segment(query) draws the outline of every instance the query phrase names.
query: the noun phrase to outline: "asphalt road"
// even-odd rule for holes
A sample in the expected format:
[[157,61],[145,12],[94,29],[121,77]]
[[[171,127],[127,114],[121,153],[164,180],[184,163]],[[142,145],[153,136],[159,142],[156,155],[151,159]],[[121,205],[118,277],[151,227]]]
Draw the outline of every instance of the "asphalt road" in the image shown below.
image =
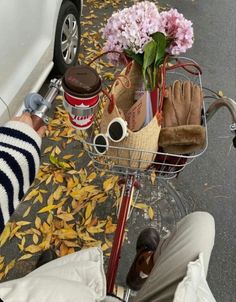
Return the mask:
[[[216,229],[215,246],[212,254],[208,276],[209,284],[217,301],[231,302],[236,301],[236,263],[235,259],[236,251],[236,237],[235,239],[236,227],[235,217],[236,209],[236,150],[231,148],[232,140],[232,136],[228,129],[231,122],[230,116],[227,111],[224,109],[218,112],[208,126],[209,144],[207,152],[189,166],[175,182],[176,187],[187,197],[191,197],[196,203],[196,209],[202,209],[211,213],[215,217]],[[203,72],[203,85],[217,91],[222,90],[224,94],[236,100],[236,4],[235,0],[220,1],[202,0],[191,1],[183,0],[173,0],[166,2],[181,11],[185,16],[193,21],[195,36],[195,42],[193,47],[187,55],[193,58],[202,66]],[[167,3],[161,0],[161,3]]]

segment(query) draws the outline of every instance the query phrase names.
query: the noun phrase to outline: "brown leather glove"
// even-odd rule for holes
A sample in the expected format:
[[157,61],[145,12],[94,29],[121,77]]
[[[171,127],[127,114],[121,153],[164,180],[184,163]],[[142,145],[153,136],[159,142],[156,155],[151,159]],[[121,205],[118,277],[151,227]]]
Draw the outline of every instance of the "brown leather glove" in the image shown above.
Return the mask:
[[201,121],[201,111],[203,99],[201,89],[198,85],[194,85],[192,82],[188,81],[183,82],[176,80],[173,85],[167,88],[166,95],[163,106],[163,117],[164,115],[163,127],[172,127],[184,125],[200,125]]
[[204,147],[206,138],[205,128],[201,126],[201,114],[203,99],[201,88],[189,81],[185,81],[183,82],[178,80],[166,89],[166,94],[163,105],[163,122],[159,140],[159,145],[164,152],[176,154],[189,154]]

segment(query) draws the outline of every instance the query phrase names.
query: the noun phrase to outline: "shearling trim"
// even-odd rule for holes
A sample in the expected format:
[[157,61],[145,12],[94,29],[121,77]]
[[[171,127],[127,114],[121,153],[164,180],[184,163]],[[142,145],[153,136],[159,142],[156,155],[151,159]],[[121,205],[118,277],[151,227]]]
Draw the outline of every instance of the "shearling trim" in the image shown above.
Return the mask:
[[159,140],[159,146],[162,147],[165,152],[177,154],[188,154],[203,148],[205,145],[206,139],[206,135],[205,128],[201,126],[197,125],[183,125],[185,126],[170,127],[166,128],[162,128],[160,133]]

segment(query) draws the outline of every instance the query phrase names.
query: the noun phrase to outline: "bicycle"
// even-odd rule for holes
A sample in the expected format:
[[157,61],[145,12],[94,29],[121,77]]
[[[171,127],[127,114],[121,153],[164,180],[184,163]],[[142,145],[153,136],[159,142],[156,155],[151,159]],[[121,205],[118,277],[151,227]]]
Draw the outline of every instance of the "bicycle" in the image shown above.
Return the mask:
[[[208,146],[207,123],[221,107],[226,107],[232,115],[232,123],[229,129],[234,133],[233,144],[236,149],[236,102],[229,98],[221,96],[207,88],[202,88],[211,94],[204,97],[204,103],[202,113],[202,125],[206,131],[206,143],[204,149],[196,153],[188,155],[183,155],[160,152],[152,152],[154,160],[149,165],[148,169],[141,168],[146,160],[142,160],[143,154],[148,151],[129,148],[125,148],[128,153],[135,151],[140,154],[140,158],[136,162],[138,167],[132,168],[121,163],[130,159],[129,158],[120,156],[110,157],[104,154],[102,157],[97,154],[93,140],[95,133],[99,128],[102,115],[103,105],[101,101],[93,126],[88,130],[84,134],[83,142],[85,150],[95,166],[98,170],[109,171],[109,173],[117,174],[121,176],[119,183],[122,187],[121,199],[118,211],[117,228],[115,234],[110,258],[107,273],[107,292],[112,293],[114,287],[124,235],[125,225],[131,211],[134,190],[136,189],[135,201],[137,198],[140,187],[140,181],[142,176],[149,175],[153,173],[157,173],[157,178],[166,180],[174,178],[181,172],[191,163],[205,152]],[[37,94],[29,96],[26,100],[26,106],[31,113],[36,131],[43,123],[47,123],[46,113],[55,97],[61,92],[61,80],[53,80],[49,90],[45,98],[43,98]],[[170,72],[170,83],[176,77],[190,80],[188,70],[182,69],[179,71]],[[193,82],[202,86],[200,73],[195,74],[191,74]],[[205,104],[208,99],[214,100],[207,109]],[[128,301],[131,290],[128,290],[124,301]],[[187,58],[180,58],[195,64],[196,62]],[[111,146],[110,148],[118,149],[117,147]]]

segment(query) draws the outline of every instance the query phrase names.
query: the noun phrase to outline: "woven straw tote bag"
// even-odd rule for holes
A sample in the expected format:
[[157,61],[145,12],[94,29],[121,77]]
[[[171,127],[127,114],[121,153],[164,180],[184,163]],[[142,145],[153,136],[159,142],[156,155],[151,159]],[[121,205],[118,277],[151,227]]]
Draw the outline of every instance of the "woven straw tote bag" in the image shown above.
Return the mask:
[[[120,142],[116,143],[109,141],[109,148],[106,154],[114,164],[125,168],[140,169],[144,170],[144,169],[148,168],[154,159],[158,148],[158,141],[161,128],[158,118],[158,114],[153,117],[153,118],[147,125],[137,132],[134,132],[128,129],[128,136]],[[120,80],[116,80],[113,85],[110,92],[110,102],[105,103],[103,116],[101,122],[100,129],[101,133],[106,133],[109,123],[115,118],[119,117],[123,118],[134,103],[134,96],[137,84],[141,80],[142,75],[140,67],[134,60],[123,69],[119,77],[127,77],[130,82],[130,89],[124,86]]]

